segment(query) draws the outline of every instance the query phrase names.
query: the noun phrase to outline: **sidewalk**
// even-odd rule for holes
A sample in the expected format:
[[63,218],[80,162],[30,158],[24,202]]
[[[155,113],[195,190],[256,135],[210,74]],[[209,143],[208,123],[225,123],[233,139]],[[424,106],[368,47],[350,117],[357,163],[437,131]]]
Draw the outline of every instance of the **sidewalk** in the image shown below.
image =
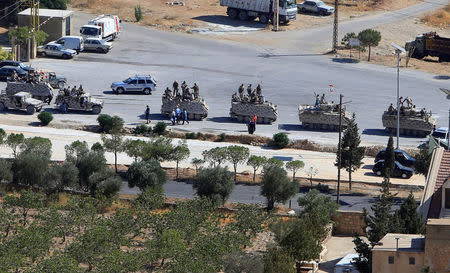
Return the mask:
[[[286,162],[292,160],[302,160],[305,164],[305,168],[296,174],[297,177],[307,177],[305,170],[312,166],[318,170],[317,175],[313,177],[317,179],[333,180],[337,180],[337,169],[334,165],[336,157],[335,153],[326,153],[302,150],[288,149],[277,150],[272,148],[246,145],[241,145],[248,147],[251,155],[265,156],[269,158],[274,157]],[[37,136],[48,138],[52,141],[52,160],[65,160],[65,145],[68,145],[77,140],[86,141],[90,147],[94,142],[101,142],[100,134],[77,130],[67,129],[57,129],[45,127],[28,127],[5,125],[0,125],[7,133],[22,133],[27,137],[33,137]],[[202,158],[202,152],[207,149],[237,144],[222,142],[211,142],[196,140],[186,140],[191,153],[188,159],[180,163],[181,168],[193,167],[190,163],[193,158]],[[373,158],[368,157],[364,159],[364,165],[352,175],[352,181],[362,182],[381,183],[382,178],[374,175],[371,170],[373,163]],[[409,179],[391,179],[391,183],[399,185],[407,185],[424,186],[425,180],[424,176],[420,175],[415,175]],[[124,153],[118,155],[118,164],[130,164],[134,161]],[[11,151],[7,146],[0,146],[0,156],[5,157],[13,155]],[[253,172],[252,167],[243,164],[238,167],[238,172]],[[112,153],[105,153],[108,163],[114,164],[114,157]],[[341,179],[343,182],[348,181],[348,175],[346,171],[342,169],[341,174]],[[175,162],[163,162],[162,167],[175,167]],[[148,139],[145,137],[140,137],[126,136],[127,139]],[[182,139],[174,139],[172,143],[176,144]],[[227,163],[226,165],[232,170],[232,165]]]

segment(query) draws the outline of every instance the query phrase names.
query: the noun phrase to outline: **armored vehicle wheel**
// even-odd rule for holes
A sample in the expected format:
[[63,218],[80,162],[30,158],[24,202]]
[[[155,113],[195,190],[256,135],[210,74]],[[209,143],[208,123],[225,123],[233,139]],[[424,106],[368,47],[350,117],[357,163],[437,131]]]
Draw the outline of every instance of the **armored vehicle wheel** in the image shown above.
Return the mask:
[[149,88],[145,88],[143,91],[144,94],[146,95],[150,95],[151,94],[151,90]]
[[190,120],[194,120],[195,118],[195,114],[191,113],[188,113],[188,119]]
[[238,10],[231,8],[228,12],[228,14],[230,18],[235,19],[237,18],[239,13]]
[[28,107],[27,105],[26,112],[27,114],[32,115],[35,113],[35,108],[33,106],[29,105]]
[[381,176],[382,172],[381,174],[381,171],[377,171],[376,174],[376,175]]
[[237,119],[239,122],[243,122],[244,121],[244,117],[240,115],[239,116],[238,114]]
[[5,111],[7,109],[4,103],[2,102],[0,102],[0,112]]
[[45,54],[47,53],[43,52],[41,54],[42,57],[45,57],[47,55]]
[[65,88],[64,87],[66,83],[63,81],[59,81],[57,85],[59,86],[57,87],[61,90]]
[[123,94],[124,92],[124,88],[120,87],[116,89],[118,94]]
[[249,17],[246,11],[245,10],[241,10],[239,13],[239,19],[244,21],[249,19]]
[[195,120],[201,121],[202,119],[202,118],[201,114],[195,114]]
[[99,114],[101,111],[101,107],[96,105],[97,106],[93,106],[92,109],[92,113],[95,114]]

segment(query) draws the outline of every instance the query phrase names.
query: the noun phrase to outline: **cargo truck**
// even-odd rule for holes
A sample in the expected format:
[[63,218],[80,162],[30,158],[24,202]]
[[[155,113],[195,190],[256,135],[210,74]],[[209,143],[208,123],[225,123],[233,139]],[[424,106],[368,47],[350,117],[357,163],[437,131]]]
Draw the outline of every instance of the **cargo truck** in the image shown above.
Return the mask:
[[113,40],[119,35],[120,29],[120,20],[118,16],[112,15],[101,15],[89,21],[87,25],[83,25],[80,30],[81,35],[85,40],[88,38],[97,38],[102,39],[108,41]]
[[[274,0],[220,0],[220,6],[227,6],[227,13],[229,17],[233,19],[248,20],[252,20],[258,17],[261,23],[266,24],[272,21],[274,10],[273,6]],[[296,19],[297,11],[297,6],[295,0],[279,0],[279,19],[280,23],[288,24],[288,22]]]
[[441,37],[434,32],[429,32],[417,37],[414,41],[407,42],[405,45],[405,49],[410,52],[412,58],[422,59],[426,56],[431,56],[438,57],[440,62],[446,62],[450,61],[450,38]]

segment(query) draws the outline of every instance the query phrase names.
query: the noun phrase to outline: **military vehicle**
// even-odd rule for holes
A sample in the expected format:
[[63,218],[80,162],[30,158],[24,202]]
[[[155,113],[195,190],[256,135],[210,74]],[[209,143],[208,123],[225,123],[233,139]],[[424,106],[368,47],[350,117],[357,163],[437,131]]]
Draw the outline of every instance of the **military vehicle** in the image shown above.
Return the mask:
[[103,101],[98,99],[93,98],[89,93],[85,93],[78,96],[67,95],[64,91],[59,91],[59,92],[55,100],[55,104],[59,107],[60,110],[64,112],[68,110],[90,111],[93,114],[99,114],[103,107]]
[[[309,105],[298,105],[298,111],[299,119],[302,124],[302,128],[309,129],[324,130],[339,131],[339,106],[335,104],[328,103],[324,103],[317,106]],[[342,107],[342,113],[341,128],[345,129],[351,119],[351,114],[346,111],[345,107]]]
[[169,115],[178,107],[182,112],[185,108],[187,111],[189,120],[202,120],[206,118],[208,114],[209,108],[204,99],[199,96],[199,90],[197,85],[195,84],[193,88],[193,92],[190,92],[187,86],[188,85],[182,86],[181,85],[182,91],[181,95],[175,87],[173,92],[170,88],[166,88],[165,92],[162,98],[161,112],[163,114]]
[[62,90],[65,86],[67,84],[67,80],[65,77],[61,76],[57,76],[55,72],[49,72],[45,74],[44,80],[50,84],[52,88]]
[[[419,137],[425,137],[432,132],[434,127],[435,127],[436,121],[432,116],[430,111],[427,114],[424,107],[420,110],[415,107],[411,102],[405,108],[402,101],[400,108],[400,134],[403,135]],[[397,109],[392,105],[383,113],[382,118],[383,125],[387,131],[393,134],[396,133],[397,123]]]
[[246,122],[250,120],[255,114],[257,117],[257,123],[267,124],[271,124],[277,120],[278,113],[277,106],[270,102],[265,101],[260,85],[253,91],[250,84],[247,88],[247,94],[243,94],[243,85],[241,85],[238,91],[232,95],[230,113],[231,118],[236,120],[240,122]]
[[49,83],[43,82],[33,83],[35,82],[24,82],[8,81],[6,88],[6,94],[10,96],[20,92],[26,92],[31,94],[34,99],[37,99],[50,104],[53,97],[53,89]]
[[24,110],[27,114],[31,115],[36,112],[40,112],[43,107],[45,103],[37,99],[33,99],[30,93],[24,92],[19,92],[12,95],[9,95],[4,92],[0,95],[0,112],[10,109],[13,110]]
[[405,45],[405,49],[410,53],[413,58],[421,59],[427,56],[435,56],[439,58],[439,62],[446,62],[450,61],[450,38],[442,37],[436,34],[436,32],[429,32],[417,37],[414,41],[407,42]]

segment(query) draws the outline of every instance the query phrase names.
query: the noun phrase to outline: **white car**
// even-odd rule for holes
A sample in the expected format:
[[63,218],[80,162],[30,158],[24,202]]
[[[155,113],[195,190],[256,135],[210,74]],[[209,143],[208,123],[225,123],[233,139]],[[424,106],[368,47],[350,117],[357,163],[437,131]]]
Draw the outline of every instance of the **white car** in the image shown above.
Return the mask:
[[87,38],[84,42],[84,50],[88,51],[94,51],[103,53],[107,53],[112,47],[112,43],[99,38]]
[[74,50],[78,53],[84,50],[84,46],[83,45],[84,41],[83,37],[79,36],[64,36],[55,41],[54,43],[62,45],[65,49],[70,49]]
[[65,49],[62,45],[54,43],[49,43],[44,46],[39,46],[37,49],[37,53],[43,57],[47,56],[58,57],[62,58],[67,59],[73,58],[77,53],[75,50],[67,49]]
[[317,13],[321,15],[329,15],[333,13],[334,13],[334,8],[325,4],[323,1],[319,0],[306,0],[305,2],[298,4],[297,5],[298,11],[301,12],[310,12]]

